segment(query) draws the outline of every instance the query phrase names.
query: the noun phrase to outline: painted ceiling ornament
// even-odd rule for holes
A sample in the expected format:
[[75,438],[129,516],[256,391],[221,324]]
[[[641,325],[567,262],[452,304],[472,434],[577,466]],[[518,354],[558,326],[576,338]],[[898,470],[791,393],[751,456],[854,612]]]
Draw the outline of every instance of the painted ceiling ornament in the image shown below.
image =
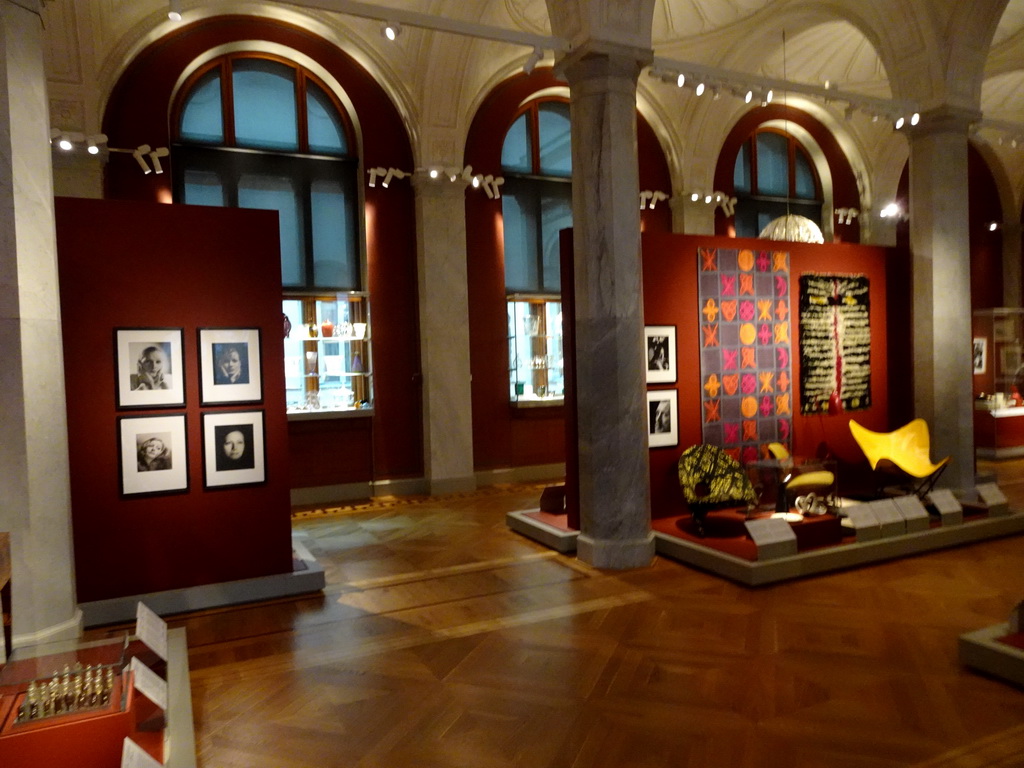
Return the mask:
[[805,217],[792,214],[788,214],[773,220],[766,225],[759,235],[760,239],[780,240],[794,242],[814,243],[821,244],[825,242],[820,229],[814,222]]

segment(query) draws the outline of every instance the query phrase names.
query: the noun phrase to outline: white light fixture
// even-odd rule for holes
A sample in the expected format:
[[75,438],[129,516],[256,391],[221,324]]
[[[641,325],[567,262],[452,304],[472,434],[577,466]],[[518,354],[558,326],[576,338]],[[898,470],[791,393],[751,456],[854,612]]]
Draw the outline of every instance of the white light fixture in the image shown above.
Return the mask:
[[695,96],[701,96],[704,92],[706,87],[704,82],[700,82],[695,89]]
[[765,97],[765,103],[771,103],[773,99],[774,95],[773,89],[769,89],[766,94]]
[[543,57],[543,51],[540,47],[535,47],[523,67],[524,72],[528,75],[532,73]]
[[160,147],[149,153],[150,162],[151,161],[154,173],[159,174],[163,174],[163,169],[159,158],[169,156],[169,149],[166,147]]
[[677,87],[681,88],[685,85],[686,77],[684,73],[679,73],[676,79],[676,83]]
[[152,150],[151,146],[147,144],[142,144],[132,151],[133,156],[145,174],[151,173],[151,169],[146,160],[146,157]]
[[996,222],[991,222],[988,228],[990,232],[994,232],[998,230],[999,226],[1000,225]]
[[895,122],[894,126],[897,131],[902,129],[905,123],[905,119],[903,116],[899,116]]
[[368,186],[372,188],[376,186],[377,178],[386,176],[387,172],[387,169],[380,167],[376,167],[368,170],[369,178]]
[[181,0],[170,0],[168,13],[167,15],[169,20],[175,22],[180,22],[182,19]]
[[107,136],[104,134],[96,134],[96,135],[88,137],[87,142],[87,152],[92,155],[98,155],[101,151],[101,147],[107,143]]
[[437,168],[430,168],[428,172],[429,178],[436,180],[440,175],[440,170]]
[[61,150],[65,151],[69,151],[73,148],[73,144],[70,138],[65,134],[61,134],[58,142],[58,146]]
[[879,216],[883,218],[899,218],[902,212],[900,207],[896,202],[892,202],[887,205],[879,212]]
[[692,202],[697,202],[700,198],[700,193],[696,192],[693,192],[690,197],[690,198]]
[[910,122],[911,126],[917,126],[920,121],[920,114],[916,112],[911,116]]
[[753,89],[748,89],[745,94],[744,99],[744,103],[748,104],[752,101],[753,97]]
[[396,22],[385,22],[381,28],[381,32],[384,37],[390,41],[395,41],[401,33],[401,26]]

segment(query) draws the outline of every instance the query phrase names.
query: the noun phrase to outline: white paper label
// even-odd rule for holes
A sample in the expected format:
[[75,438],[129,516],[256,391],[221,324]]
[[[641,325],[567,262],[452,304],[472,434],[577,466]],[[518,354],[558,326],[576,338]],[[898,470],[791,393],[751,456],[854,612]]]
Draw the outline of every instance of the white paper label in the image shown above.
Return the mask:
[[167,623],[141,601],[137,605],[137,619],[135,635],[162,659],[167,662]]
[[120,764],[121,768],[158,768],[164,764],[155,759],[128,737],[125,737],[123,744],[122,756]]
[[163,710],[167,711],[167,683],[136,657],[131,659],[130,668],[133,674],[134,687],[148,699]]

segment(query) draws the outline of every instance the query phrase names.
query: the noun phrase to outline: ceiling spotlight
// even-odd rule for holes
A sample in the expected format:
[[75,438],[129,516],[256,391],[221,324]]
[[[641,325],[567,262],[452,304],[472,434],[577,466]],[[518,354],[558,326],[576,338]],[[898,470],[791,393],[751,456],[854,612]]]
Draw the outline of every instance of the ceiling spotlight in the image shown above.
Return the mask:
[[901,115],[896,121],[894,126],[896,130],[901,130],[904,126],[905,122],[905,118]]
[[998,223],[996,222],[991,222],[988,227],[989,231],[992,232],[996,231],[999,227]]
[[915,126],[919,123],[920,119],[920,114],[916,112],[911,116],[910,122],[911,126]]
[[430,168],[428,174],[430,179],[437,179],[440,174],[440,170],[436,168]]
[[701,82],[696,86],[695,91],[695,96],[701,96],[704,92],[706,87],[705,83]]
[[771,103],[773,99],[774,94],[773,90],[769,89],[766,94],[765,97],[765,103]]
[[700,194],[697,192],[693,192],[691,195],[691,201],[693,202],[697,202],[700,198]]
[[524,72],[528,75],[532,73],[543,57],[543,51],[540,47],[535,47],[523,67]]
[[151,146],[147,144],[139,145],[135,150],[132,151],[133,158],[134,157],[142,170],[145,174],[149,174],[152,170],[146,160],[145,156],[149,154],[152,150]]
[[61,150],[65,151],[69,151],[73,148],[73,144],[68,136],[62,133],[58,142],[58,146]]
[[97,155],[101,151],[100,146],[107,142],[107,136],[104,134],[97,134],[97,135],[89,137],[87,141],[87,150],[90,155]]
[[167,13],[168,19],[174,22],[180,22],[182,19],[181,4],[181,0],[170,0],[168,14]]
[[686,77],[684,73],[679,73],[676,79],[676,83],[677,87],[681,88],[685,85]]
[[753,97],[753,89],[748,89],[745,94],[744,99],[744,103],[748,104],[752,101]]
[[167,147],[160,147],[149,153],[149,157],[152,164],[154,173],[159,174],[163,174],[163,169],[159,159],[162,157],[166,157],[169,155],[169,151]]
[[712,194],[707,194],[704,198],[704,200],[705,204],[709,204],[712,202],[713,198]]
[[401,26],[396,22],[386,22],[382,25],[381,32],[384,37],[390,41],[395,41],[401,33]]
[[897,203],[893,202],[882,208],[879,214],[881,218],[899,217],[901,210]]

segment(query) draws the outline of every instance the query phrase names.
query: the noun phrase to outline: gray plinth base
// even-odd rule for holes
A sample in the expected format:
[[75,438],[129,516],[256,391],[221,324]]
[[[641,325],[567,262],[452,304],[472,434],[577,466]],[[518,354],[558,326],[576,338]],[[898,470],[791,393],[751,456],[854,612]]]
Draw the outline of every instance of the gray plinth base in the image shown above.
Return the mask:
[[882,539],[842,544],[761,562],[750,561],[683,539],[655,531],[657,553],[749,586],[757,586],[917,554],[1017,533],[1024,531],[1024,513],[1014,512],[1009,515],[968,521],[960,525],[939,527]]
[[577,540],[577,559],[595,568],[621,570],[649,566],[655,557],[656,549],[653,532],[642,538],[622,540],[594,539],[581,533]]
[[142,601],[155,612],[162,616],[318,592],[325,587],[325,572],[297,537],[293,537],[292,545],[296,560],[293,572],[248,579],[81,603],[84,626],[89,627],[135,621],[137,602]]
[[165,750],[165,767],[170,768],[196,768],[197,763],[194,733],[194,726],[190,684],[186,630],[182,628],[168,629],[168,658],[167,662],[168,708],[166,715]]
[[1019,686],[1024,686],[1024,650],[999,642],[998,639],[1010,633],[1009,625],[1005,623],[962,634],[958,642],[959,660],[964,665],[1011,682]]
[[561,553],[575,552],[579,531],[560,528],[546,523],[530,515],[540,510],[512,511],[506,514],[506,523],[509,528],[554,550]]

